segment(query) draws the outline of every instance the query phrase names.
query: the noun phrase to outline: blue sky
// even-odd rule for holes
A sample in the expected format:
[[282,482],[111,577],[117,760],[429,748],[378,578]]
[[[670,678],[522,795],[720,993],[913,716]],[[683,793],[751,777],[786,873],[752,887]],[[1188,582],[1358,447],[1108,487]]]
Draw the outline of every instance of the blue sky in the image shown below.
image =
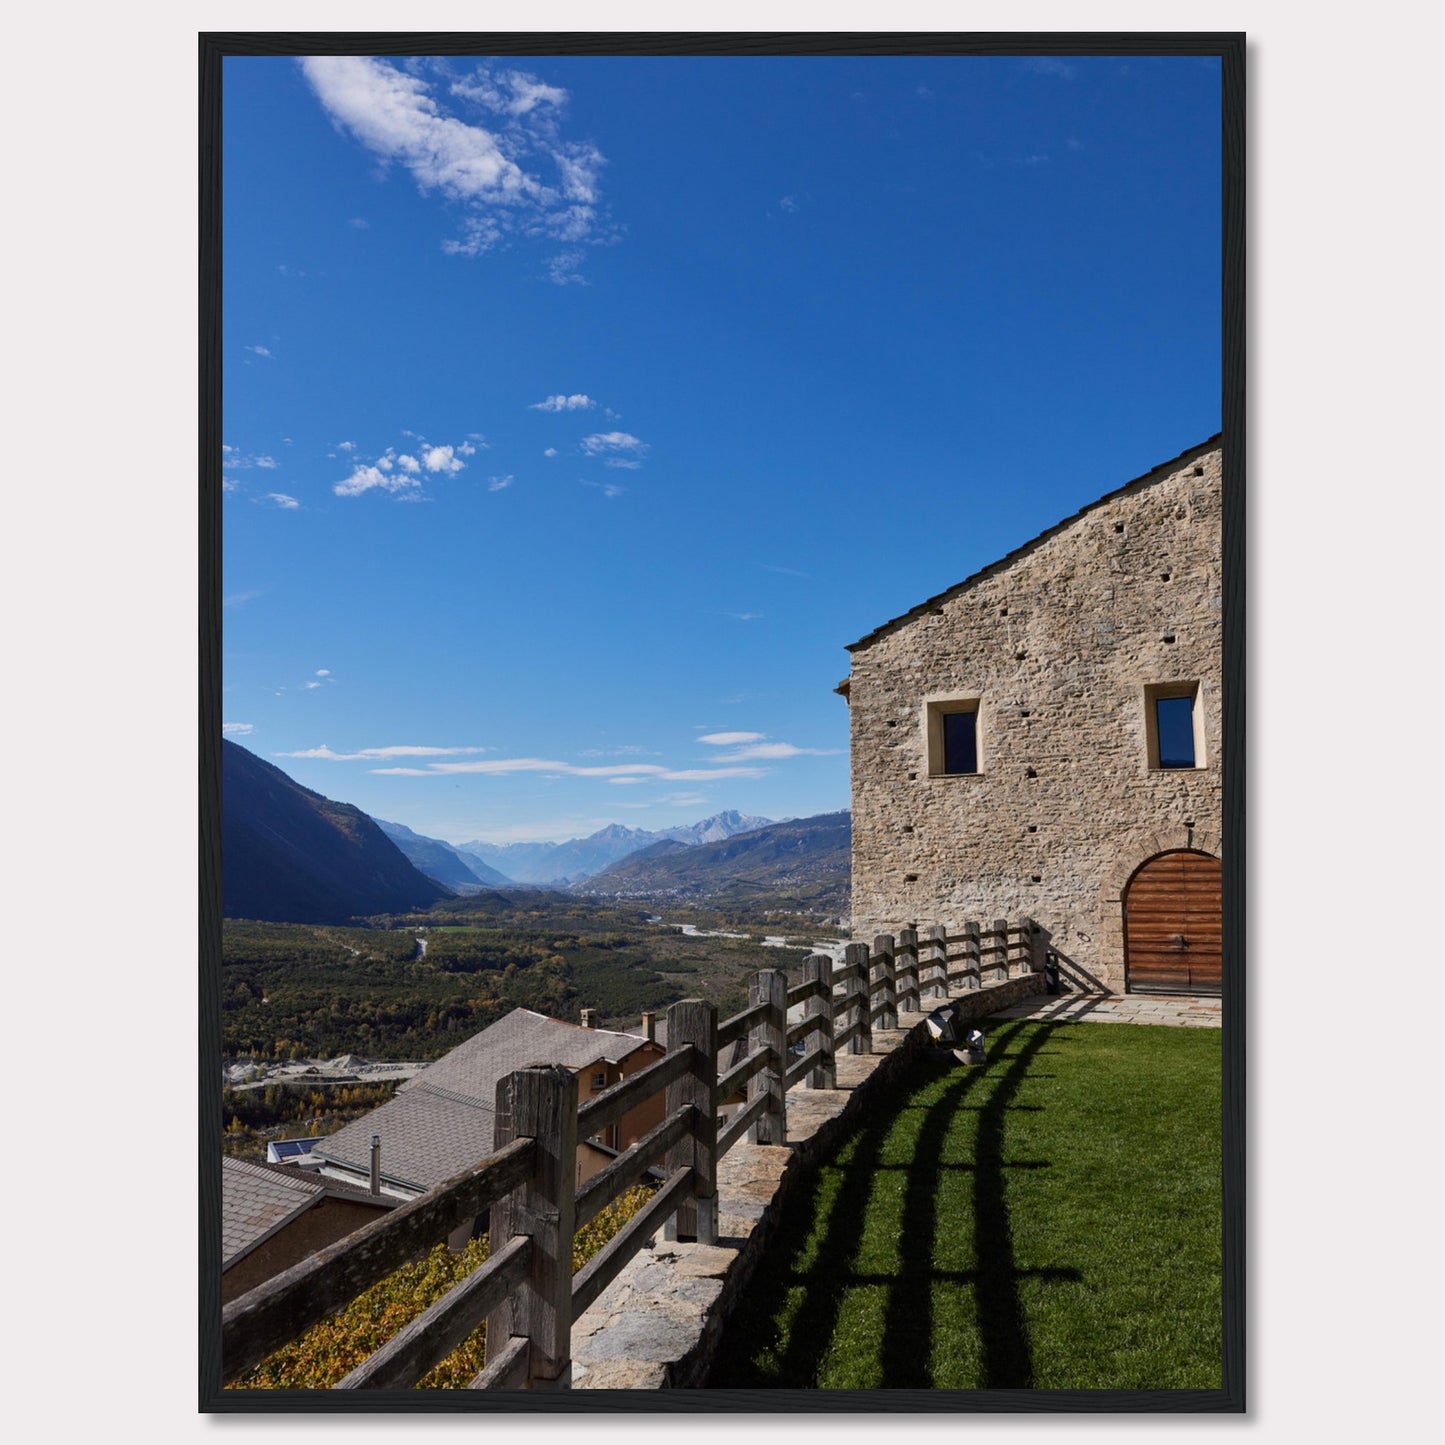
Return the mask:
[[1219,63],[1203,58],[537,58],[226,60],[224,79],[224,711],[228,734],[315,790],[448,840],[575,837],[611,822],[656,829],[728,808],[780,818],[848,806],[846,644],[1220,427]]

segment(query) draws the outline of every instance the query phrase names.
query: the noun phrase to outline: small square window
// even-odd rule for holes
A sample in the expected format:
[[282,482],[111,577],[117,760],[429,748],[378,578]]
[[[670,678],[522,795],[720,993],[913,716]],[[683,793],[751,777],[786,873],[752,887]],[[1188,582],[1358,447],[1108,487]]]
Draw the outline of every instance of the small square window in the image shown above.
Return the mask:
[[1195,770],[1204,766],[1203,728],[1199,684],[1195,682],[1150,685],[1144,690],[1148,733],[1149,767],[1153,770]]
[[592,1073],[591,1086],[594,1090],[606,1089],[607,1085],[607,1077],[605,1073],[601,1072]]
[[974,775],[980,773],[979,728],[979,701],[975,699],[931,702],[927,706],[927,733],[929,773],[934,776]]

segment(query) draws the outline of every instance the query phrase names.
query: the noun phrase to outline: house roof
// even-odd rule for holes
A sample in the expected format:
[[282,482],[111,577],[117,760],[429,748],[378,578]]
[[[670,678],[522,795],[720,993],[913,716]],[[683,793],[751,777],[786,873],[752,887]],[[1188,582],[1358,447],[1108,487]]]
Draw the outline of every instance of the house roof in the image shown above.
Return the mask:
[[640,1036],[606,1030],[588,1029],[519,1008],[463,1043],[400,1088],[394,1098],[320,1142],[311,1155],[362,1173],[369,1169],[371,1136],[380,1135],[383,1178],[426,1191],[473,1167],[494,1152],[495,1095],[498,1082],[508,1074],[536,1063],[559,1063],[576,1070],[603,1060],[617,1064],[648,1042]]
[[379,1199],[368,1192],[324,1179],[291,1167],[263,1163],[222,1156],[222,1267],[227,1269],[299,1215],[327,1198],[345,1199],[390,1208],[398,1202],[393,1199]]
[[[850,652],[866,647],[884,635],[931,610],[987,577],[1000,571],[1096,509],[1117,499],[1128,492],[1140,489],[1163,478],[1194,457],[1222,446],[1222,433],[1218,433],[1099,498],[993,562],[942,592],[924,600],[906,612],[883,623],[846,647]],[[847,679],[835,691],[846,693]]]

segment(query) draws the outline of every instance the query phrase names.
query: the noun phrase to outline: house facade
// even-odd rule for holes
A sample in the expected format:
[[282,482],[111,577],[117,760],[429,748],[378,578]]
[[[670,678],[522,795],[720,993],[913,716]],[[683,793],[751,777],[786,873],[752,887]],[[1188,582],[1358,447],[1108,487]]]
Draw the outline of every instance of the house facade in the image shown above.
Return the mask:
[[[597,1028],[593,1011],[583,1009],[584,1025],[573,1024],[518,1008],[458,1046],[405,1084],[392,1099],[315,1144],[300,1166],[344,1182],[365,1183],[371,1175],[373,1138],[378,1142],[378,1190],[401,1200],[412,1199],[473,1168],[494,1152],[496,1085],[511,1072],[541,1062],[564,1064],[577,1075],[579,1105],[663,1056],[663,1046],[643,1036]],[[661,1096],[644,1101],[598,1137],[578,1140],[577,1179],[579,1186],[663,1119]]]
[[1221,780],[1227,744],[1222,727],[1222,444],[1218,435],[1119,488],[1000,560],[851,644],[851,675],[840,687],[850,706],[852,789],[852,926],[855,939],[910,926],[1028,916],[1046,929],[1068,984],[1085,990],[1218,993],[1221,967]]

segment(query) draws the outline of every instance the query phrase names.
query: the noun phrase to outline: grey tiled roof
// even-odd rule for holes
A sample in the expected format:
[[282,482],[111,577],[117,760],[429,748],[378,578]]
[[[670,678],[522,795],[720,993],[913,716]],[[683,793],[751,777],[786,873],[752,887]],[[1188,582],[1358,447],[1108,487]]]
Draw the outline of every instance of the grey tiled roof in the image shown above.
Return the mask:
[[494,1115],[491,1107],[447,1090],[424,1086],[411,1088],[323,1140],[312,1151],[312,1157],[348,1166],[365,1175],[369,1169],[371,1136],[380,1135],[380,1166],[383,1177],[425,1191],[480,1163],[493,1152]]
[[368,1192],[315,1176],[292,1166],[275,1165],[222,1156],[222,1250],[224,1270],[302,1212],[326,1198],[349,1199],[391,1207],[396,1200],[379,1200]]
[[227,1267],[296,1215],[315,1204],[326,1193],[325,1186],[294,1170],[286,1170],[229,1157],[222,1157],[222,1246],[223,1268]]
[[560,1063],[576,1070],[599,1061],[619,1062],[645,1043],[640,1036],[581,1027],[518,1008],[456,1048],[400,1088],[395,1098],[318,1143],[311,1155],[364,1172],[369,1169],[371,1137],[380,1135],[382,1176],[421,1189],[431,1189],[480,1163],[493,1152],[495,1095],[498,1081],[508,1074],[534,1063]]

